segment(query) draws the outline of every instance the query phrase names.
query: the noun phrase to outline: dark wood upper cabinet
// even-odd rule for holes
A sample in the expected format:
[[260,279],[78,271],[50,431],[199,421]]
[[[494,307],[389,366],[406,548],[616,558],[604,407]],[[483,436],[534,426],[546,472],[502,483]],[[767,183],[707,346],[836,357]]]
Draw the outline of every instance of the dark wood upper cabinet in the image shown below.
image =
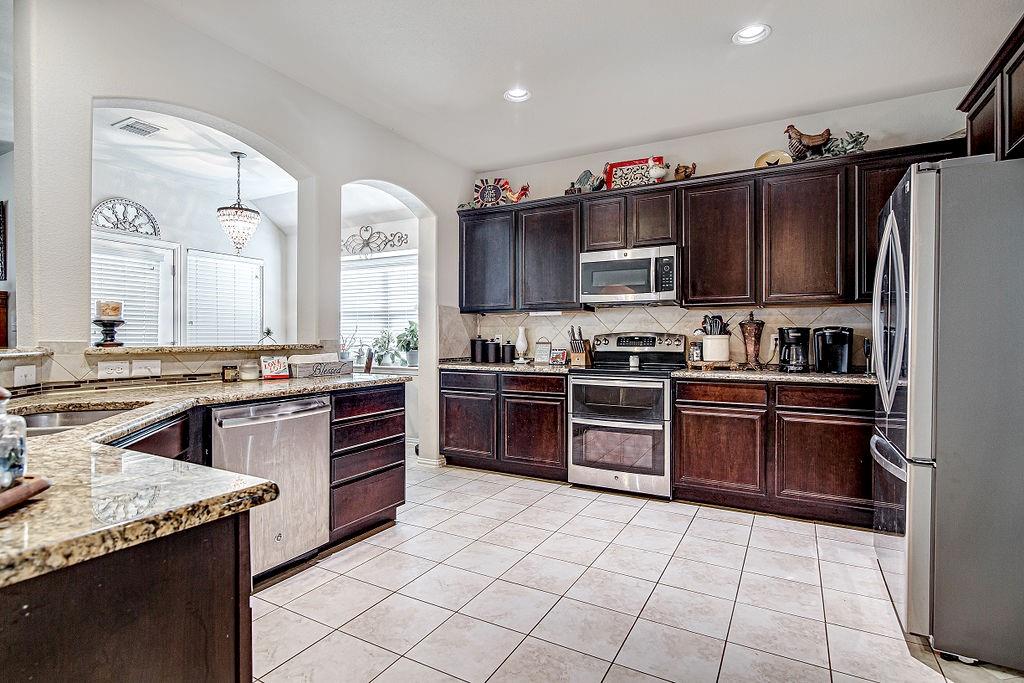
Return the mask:
[[761,182],[761,215],[763,263],[762,301],[767,304],[786,303],[838,302],[843,300],[843,272],[845,256],[845,167],[839,167],[807,172],[766,177]]
[[518,212],[517,247],[518,256],[517,299],[519,309],[536,309],[547,310],[579,307],[578,281],[579,227],[579,203],[568,205],[559,205]]
[[474,217],[463,217],[460,221],[460,307],[464,312],[510,310],[515,308],[515,226],[513,220],[513,213],[509,211]]
[[972,155],[995,153],[997,160],[1024,156],[1024,16],[1022,16],[956,108],[966,114],[967,142],[967,154]]
[[583,201],[583,251],[591,251],[611,249],[623,249],[627,248],[626,225],[626,196],[622,195],[606,198],[590,199]]
[[1014,158],[1024,156],[1024,47],[1022,45],[1003,70],[1001,79],[1003,84],[1002,97],[1004,115],[1002,128],[1003,132],[1003,158]]
[[628,195],[627,212],[629,228],[627,236],[628,248],[673,244],[676,240],[675,194],[673,189],[634,194]]
[[681,200],[683,256],[683,305],[702,304],[756,304],[755,272],[756,268],[755,245],[756,238],[755,195],[755,180],[709,184],[683,188],[680,192]]

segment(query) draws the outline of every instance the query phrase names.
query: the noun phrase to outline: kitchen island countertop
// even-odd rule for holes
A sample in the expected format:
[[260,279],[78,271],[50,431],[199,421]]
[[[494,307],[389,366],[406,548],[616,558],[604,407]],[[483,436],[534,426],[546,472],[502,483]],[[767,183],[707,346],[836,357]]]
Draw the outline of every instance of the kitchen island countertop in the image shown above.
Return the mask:
[[51,480],[51,488],[23,505],[0,516],[0,588],[151,540],[245,511],[277,498],[278,488],[272,481],[106,445],[112,441],[195,407],[289,397],[408,382],[411,377],[357,374],[333,378],[296,379],[227,383],[218,381],[44,393],[10,400],[7,410],[14,415],[67,410],[122,409],[126,412],[56,434],[29,438],[28,472]]

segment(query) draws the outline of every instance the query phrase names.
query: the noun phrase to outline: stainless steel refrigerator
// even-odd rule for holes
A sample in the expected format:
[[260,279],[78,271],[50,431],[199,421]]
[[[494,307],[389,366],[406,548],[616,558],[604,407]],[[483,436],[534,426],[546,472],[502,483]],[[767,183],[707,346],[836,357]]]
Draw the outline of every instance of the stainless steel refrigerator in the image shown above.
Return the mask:
[[877,556],[904,631],[931,637],[936,650],[1024,670],[1024,160],[997,162],[989,156],[911,166],[879,216],[879,253],[873,300],[874,367],[878,380],[874,437],[871,441]]

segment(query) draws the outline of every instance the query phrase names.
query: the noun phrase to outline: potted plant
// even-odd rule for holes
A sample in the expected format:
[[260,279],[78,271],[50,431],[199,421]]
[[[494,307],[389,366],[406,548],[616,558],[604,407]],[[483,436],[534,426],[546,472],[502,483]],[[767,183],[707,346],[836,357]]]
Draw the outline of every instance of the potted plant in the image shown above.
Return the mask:
[[395,348],[395,336],[388,330],[382,330],[374,340],[371,345],[376,357],[381,365],[385,364],[385,357],[390,358],[390,364],[394,364],[397,356],[397,351]]
[[407,365],[415,367],[418,366],[418,323],[410,320],[405,330],[398,334],[397,339],[397,348],[406,354]]
[[342,333],[339,348],[339,360],[347,360],[351,358],[351,350],[363,345],[360,339],[357,344],[356,336],[358,332],[358,326],[353,331],[351,335],[347,337]]

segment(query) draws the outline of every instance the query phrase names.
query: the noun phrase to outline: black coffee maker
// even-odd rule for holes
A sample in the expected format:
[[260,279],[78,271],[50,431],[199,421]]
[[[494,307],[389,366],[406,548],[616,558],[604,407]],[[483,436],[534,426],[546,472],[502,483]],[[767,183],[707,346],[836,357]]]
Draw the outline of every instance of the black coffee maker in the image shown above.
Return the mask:
[[853,329],[849,327],[825,327],[813,329],[815,358],[815,371],[821,373],[829,373],[844,374],[850,372],[850,361],[853,339]]
[[809,371],[809,352],[810,328],[804,327],[780,327],[778,331],[779,335],[779,370],[783,372],[800,373]]

